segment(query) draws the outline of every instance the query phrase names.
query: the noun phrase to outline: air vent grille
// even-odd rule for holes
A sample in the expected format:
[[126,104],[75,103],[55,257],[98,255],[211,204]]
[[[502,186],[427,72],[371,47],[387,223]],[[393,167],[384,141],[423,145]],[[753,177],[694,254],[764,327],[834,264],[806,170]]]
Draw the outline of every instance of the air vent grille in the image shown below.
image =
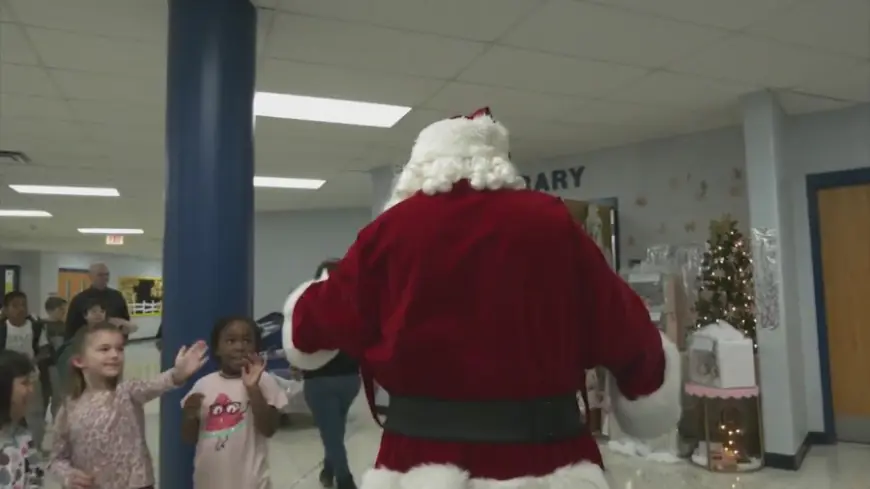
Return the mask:
[[32,162],[27,154],[19,151],[0,150],[0,166],[15,166],[28,165]]

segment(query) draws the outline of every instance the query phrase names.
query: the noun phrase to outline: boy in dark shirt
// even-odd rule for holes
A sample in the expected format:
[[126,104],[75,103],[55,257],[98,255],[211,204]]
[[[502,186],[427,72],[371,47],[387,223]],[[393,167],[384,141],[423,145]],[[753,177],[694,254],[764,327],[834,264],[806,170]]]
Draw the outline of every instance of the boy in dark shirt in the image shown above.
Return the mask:
[[[43,321],[45,332],[51,345],[55,351],[58,351],[64,342],[65,329],[66,325],[65,323],[68,301],[61,297],[52,296],[45,301],[44,306],[47,315],[45,321]],[[43,382],[44,402],[47,408],[50,402],[50,408],[53,419],[61,403],[62,398],[61,385],[59,380],[58,365],[52,364],[48,369],[48,374],[47,379],[43,375]]]

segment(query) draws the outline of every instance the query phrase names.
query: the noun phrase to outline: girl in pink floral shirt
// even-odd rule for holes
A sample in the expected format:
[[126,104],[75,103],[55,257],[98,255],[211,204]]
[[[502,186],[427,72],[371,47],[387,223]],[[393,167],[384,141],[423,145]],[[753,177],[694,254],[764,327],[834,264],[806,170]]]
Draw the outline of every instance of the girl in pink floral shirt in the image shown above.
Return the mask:
[[108,323],[101,323],[83,328],[74,338],[70,393],[57,415],[54,428],[55,438],[49,470],[62,479],[64,486],[70,489],[125,489],[154,488],[153,463],[144,436],[144,404],[171,389],[182,384],[206,362],[207,345],[203,342],[198,342],[188,349],[183,347],[176,356],[175,367],[150,380],[138,381],[120,381],[124,360],[124,337],[118,328]]

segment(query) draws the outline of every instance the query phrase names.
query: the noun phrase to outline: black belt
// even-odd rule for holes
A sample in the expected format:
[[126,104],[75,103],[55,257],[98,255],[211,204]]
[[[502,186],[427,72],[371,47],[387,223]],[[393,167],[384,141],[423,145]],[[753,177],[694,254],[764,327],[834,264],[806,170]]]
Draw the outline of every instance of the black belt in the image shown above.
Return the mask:
[[482,443],[548,443],[577,437],[587,432],[575,393],[561,396],[523,400],[469,401],[452,401],[390,395],[389,410],[384,427],[386,431],[410,437],[438,441]]

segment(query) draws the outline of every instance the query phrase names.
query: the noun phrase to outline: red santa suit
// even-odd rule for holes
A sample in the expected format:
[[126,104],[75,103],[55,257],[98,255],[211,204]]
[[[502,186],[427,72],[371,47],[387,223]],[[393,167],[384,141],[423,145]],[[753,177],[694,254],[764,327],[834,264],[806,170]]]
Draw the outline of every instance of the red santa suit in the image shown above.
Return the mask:
[[[575,395],[584,388],[586,370],[603,365],[613,374],[611,405],[622,430],[638,438],[652,438],[673,429],[680,416],[680,358],[677,349],[652,324],[645,304],[614,271],[557,197],[525,189],[523,180],[509,160],[508,131],[484,110],[469,116],[435,122],[420,133],[386,210],[363,230],[331,275],[299,286],[285,303],[284,345],[291,365],[314,370],[329,361],[339,349],[361,360],[365,377],[373,378],[391,394],[390,408],[375,466],[362,478],[361,489],[496,489],[501,488],[608,489],[599,449],[589,430],[571,422],[580,418]],[[573,397],[573,409],[563,401]]]

